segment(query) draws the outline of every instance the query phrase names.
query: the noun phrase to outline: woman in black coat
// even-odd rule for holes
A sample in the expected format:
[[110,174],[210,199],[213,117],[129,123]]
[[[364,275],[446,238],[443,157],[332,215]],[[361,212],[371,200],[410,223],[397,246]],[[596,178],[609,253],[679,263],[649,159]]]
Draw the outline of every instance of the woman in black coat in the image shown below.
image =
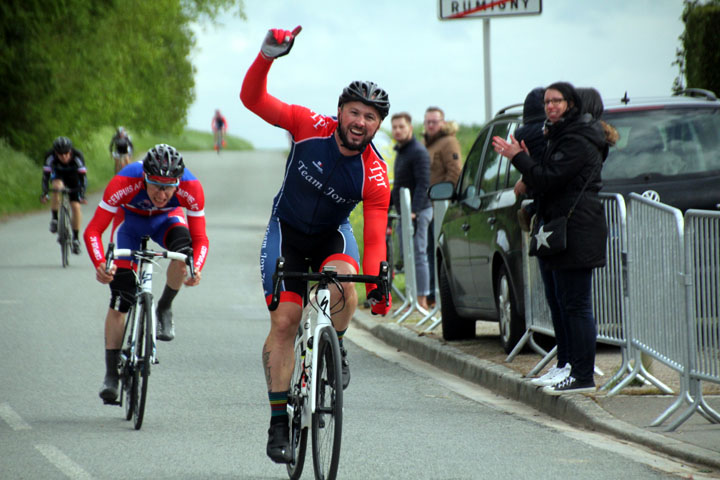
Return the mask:
[[[590,114],[582,114],[582,102],[573,86],[565,82],[556,82],[545,89],[544,102],[546,115],[545,134],[547,146],[541,161],[533,160],[520,143],[512,137],[510,143],[499,137],[494,137],[493,144],[497,152],[509,158],[514,166],[521,172],[524,181],[535,194],[539,219],[544,225],[552,220],[567,215],[574,202],[579,200],[567,224],[567,247],[563,252],[542,258],[541,267],[552,272],[557,300],[561,310],[560,320],[566,333],[571,367],[570,375],[558,384],[546,388],[547,393],[556,394],[595,391],[593,376],[597,330],[593,314],[591,290],[593,268],[604,267],[606,258],[607,225],[598,193],[602,186],[601,177],[602,163],[607,152],[607,144],[602,127]],[[581,192],[589,178],[588,186]]]

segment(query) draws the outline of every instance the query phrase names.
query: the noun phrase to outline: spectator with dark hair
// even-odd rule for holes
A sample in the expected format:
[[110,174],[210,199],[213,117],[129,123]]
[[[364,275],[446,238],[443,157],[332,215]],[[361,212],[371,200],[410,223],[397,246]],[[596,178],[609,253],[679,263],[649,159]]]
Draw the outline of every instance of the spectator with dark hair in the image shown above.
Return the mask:
[[400,188],[409,188],[411,196],[411,213],[414,227],[413,240],[417,295],[417,303],[422,309],[428,310],[427,297],[430,293],[429,280],[429,271],[427,255],[428,229],[432,216],[432,207],[427,193],[430,180],[430,164],[427,149],[414,137],[411,117],[408,113],[403,112],[392,115],[391,120],[393,138],[396,142],[394,148],[397,153],[394,165],[394,181],[391,193],[391,203],[395,208],[397,212],[401,212],[400,203]]
[[[568,214],[571,206],[578,201],[567,223],[567,245],[564,251],[543,257],[540,268],[549,272],[545,296],[556,299],[558,309],[556,333],[566,332],[566,347],[571,367],[569,375],[561,381],[545,388],[545,392],[554,395],[595,391],[595,384],[593,379],[597,332],[592,306],[592,269],[605,266],[606,254],[607,228],[603,206],[597,194],[602,187],[601,168],[607,149],[607,141],[601,124],[583,111],[582,100],[573,86],[565,82],[556,82],[544,91],[546,151],[539,162],[531,157],[513,136],[510,143],[499,137],[493,137],[493,145],[496,151],[510,159],[513,165],[522,173],[524,181],[535,194],[538,220],[543,225]],[[554,296],[548,288],[554,288]]]

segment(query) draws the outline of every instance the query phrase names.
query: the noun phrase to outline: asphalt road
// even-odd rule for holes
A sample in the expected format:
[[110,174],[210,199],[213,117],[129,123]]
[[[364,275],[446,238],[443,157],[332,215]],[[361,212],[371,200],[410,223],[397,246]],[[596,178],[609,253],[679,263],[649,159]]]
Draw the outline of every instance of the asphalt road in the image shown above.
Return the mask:
[[[108,302],[108,288],[96,282],[87,253],[72,257],[69,269],[61,268],[59,249],[48,229],[49,214],[45,211],[0,222],[0,479],[230,479],[286,479],[285,468],[270,462],[264,455],[269,412],[259,354],[269,325],[259,279],[258,255],[271,200],[282,178],[285,155],[275,152],[186,153],[186,164],[204,182],[210,251],[200,286],[182,290],[175,303],[176,340],[159,344],[160,364],[152,370],[144,424],[137,432],[118,407],[104,406],[97,395],[104,372],[103,321]],[[342,450],[339,479],[439,479],[520,478],[646,479],[675,478],[669,472],[683,473],[681,466],[611,439],[577,431],[471,385],[464,384],[383,346],[358,328],[347,335],[353,382],[346,392]],[[100,197],[95,194],[84,210],[86,225]],[[164,283],[164,271],[156,269],[155,292],[159,293]],[[308,458],[304,478],[312,478],[312,461]]]

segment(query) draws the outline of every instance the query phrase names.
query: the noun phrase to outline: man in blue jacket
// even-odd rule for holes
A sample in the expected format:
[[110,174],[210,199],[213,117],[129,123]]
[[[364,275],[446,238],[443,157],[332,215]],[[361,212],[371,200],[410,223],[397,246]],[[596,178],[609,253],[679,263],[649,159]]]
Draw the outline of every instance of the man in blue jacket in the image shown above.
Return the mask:
[[396,142],[395,149],[397,153],[394,166],[394,174],[393,189],[391,193],[391,203],[400,213],[400,188],[409,188],[411,195],[411,204],[412,218],[414,225],[414,235],[413,239],[416,277],[418,305],[424,309],[428,309],[427,297],[430,293],[429,280],[429,268],[427,254],[428,227],[432,218],[432,208],[428,194],[430,180],[430,162],[429,155],[425,147],[414,137],[411,117],[408,113],[402,112],[391,116],[392,128],[392,136]]

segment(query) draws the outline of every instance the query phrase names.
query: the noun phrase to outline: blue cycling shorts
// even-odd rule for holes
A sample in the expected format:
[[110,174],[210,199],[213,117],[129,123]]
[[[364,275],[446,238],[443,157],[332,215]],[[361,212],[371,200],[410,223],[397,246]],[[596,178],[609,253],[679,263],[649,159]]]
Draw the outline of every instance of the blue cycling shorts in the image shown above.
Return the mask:
[[[359,249],[351,225],[347,222],[340,225],[335,229],[316,234],[304,234],[282,222],[278,217],[272,216],[266,230],[260,254],[260,267],[263,286],[266,301],[269,305],[272,294],[273,282],[272,278],[276,268],[276,261],[279,256],[285,257],[285,271],[294,272],[319,271],[328,262],[334,260],[344,260],[352,265],[359,272]],[[306,284],[300,280],[285,280],[280,287],[281,295],[280,302],[290,301],[301,305],[306,292]]]

